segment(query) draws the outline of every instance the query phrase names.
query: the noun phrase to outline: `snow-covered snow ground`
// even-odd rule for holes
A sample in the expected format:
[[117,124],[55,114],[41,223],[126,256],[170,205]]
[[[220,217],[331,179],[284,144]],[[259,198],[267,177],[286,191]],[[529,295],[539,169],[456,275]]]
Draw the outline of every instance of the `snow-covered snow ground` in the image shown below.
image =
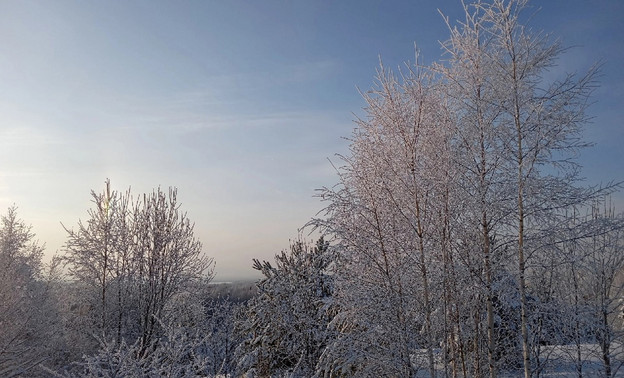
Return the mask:
[[[542,354],[547,361],[544,364],[540,377],[578,377],[577,364],[577,349],[576,345],[556,345],[542,347]],[[580,344],[581,362],[581,372],[583,377],[602,377],[606,376],[602,360],[602,354],[598,344]],[[624,361],[623,349],[621,344],[615,344],[611,350],[611,377],[624,377],[624,369],[621,368]]]
[[[541,355],[542,367],[539,374],[534,374],[535,377],[542,377],[575,378],[579,376],[577,369],[577,349],[576,345],[553,345],[541,347]],[[602,360],[601,350],[598,344],[580,344],[581,358],[581,369],[582,377],[605,377],[606,375]],[[611,351],[611,377],[624,377],[624,348],[622,344],[615,344]],[[426,350],[423,349],[419,354],[413,356],[414,360],[418,362],[421,367],[418,376],[423,377],[429,376],[426,359]],[[498,376],[502,378],[514,378],[523,376],[523,370],[518,370],[513,372],[499,371]],[[438,363],[438,369],[441,374],[443,369],[441,363]]]

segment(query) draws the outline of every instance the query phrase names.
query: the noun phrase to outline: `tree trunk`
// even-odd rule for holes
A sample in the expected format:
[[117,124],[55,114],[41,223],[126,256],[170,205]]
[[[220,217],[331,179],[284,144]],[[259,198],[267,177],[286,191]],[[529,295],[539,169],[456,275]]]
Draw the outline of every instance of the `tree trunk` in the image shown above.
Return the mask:
[[[518,218],[518,257],[519,279],[519,286],[521,306],[521,326],[524,374],[525,378],[531,378],[530,356],[528,330],[528,324],[526,291],[525,268],[524,243],[524,223],[525,219],[524,208],[524,196],[523,189],[524,185],[523,162],[522,130],[521,129],[519,103],[518,96],[516,91],[515,102],[515,119],[517,134],[517,144],[518,184],[517,210]],[[515,78],[515,60],[514,62],[514,80]]]

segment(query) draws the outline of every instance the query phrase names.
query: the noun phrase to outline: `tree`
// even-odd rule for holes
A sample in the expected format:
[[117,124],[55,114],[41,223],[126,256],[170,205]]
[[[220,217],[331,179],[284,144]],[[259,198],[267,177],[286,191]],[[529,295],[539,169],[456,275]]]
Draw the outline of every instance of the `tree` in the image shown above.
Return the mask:
[[89,219],[86,224],[79,222],[77,231],[67,229],[68,237],[63,258],[68,263],[70,275],[88,303],[78,315],[90,319],[87,331],[104,340],[112,338],[119,344],[125,337],[127,344],[140,340],[141,352],[148,353],[161,333],[158,319],[166,317],[165,308],[176,296],[195,290],[197,283],[205,283],[212,278],[212,260],[202,254],[201,243],[194,237],[192,224],[184,213],[180,212],[176,189],[170,189],[168,195],[159,189],[134,202],[129,191],[123,195],[111,190],[108,179],[103,194],[92,193],[95,208],[89,211]]
[[301,241],[293,243],[289,251],[283,251],[275,257],[275,266],[265,261],[254,260],[254,269],[260,271],[265,277],[257,283],[259,294],[248,302],[244,315],[237,325],[244,338],[237,351],[238,367],[238,375],[252,374],[266,376],[293,374],[297,376],[312,376],[320,356],[331,336],[326,328],[332,316],[332,307],[333,279],[330,272],[333,259],[329,245],[321,238],[314,246],[310,246]]
[[[181,293],[169,300],[163,310],[163,317],[155,319],[159,325],[158,337],[153,337],[147,349],[140,338],[130,344],[124,338],[119,343],[114,339],[97,338],[98,346],[96,351],[75,361],[60,374],[52,369],[45,369],[47,373],[60,377],[100,377],[104,376],[135,377],[212,377],[231,376],[235,370],[234,350],[241,340],[235,333],[234,324],[241,306],[224,298],[216,299],[205,299],[205,294],[212,292],[213,285],[205,285],[201,283],[198,288],[202,295],[195,293]],[[151,352],[145,354],[146,349]]]
[[46,359],[49,331],[47,327],[55,317],[54,313],[44,312],[51,309],[47,293],[49,287],[44,278],[43,266],[41,260],[44,248],[35,241],[31,228],[18,218],[17,209],[14,205],[0,218],[0,330],[0,376],[10,377],[28,373],[33,375],[33,369]]
[[206,338],[202,349],[198,352],[205,355],[207,368],[208,373],[216,377],[221,375],[228,376],[234,376],[237,367],[236,350],[243,341],[243,337],[236,329],[237,323],[243,322],[242,318],[245,316],[244,309],[244,304],[236,303],[232,297],[222,297],[209,300],[204,304],[206,314],[202,325]]
[[[459,373],[458,358],[464,375],[468,372],[467,356],[472,353],[472,374],[482,376],[482,352],[486,351],[489,377],[495,377],[499,370],[515,370],[520,360],[526,377],[543,369],[539,359],[543,337],[558,315],[551,293],[540,290],[541,274],[553,276],[556,247],[567,240],[553,236],[567,231],[567,212],[584,207],[613,189],[612,185],[602,189],[580,187],[576,152],[589,144],[580,139],[589,97],[595,86],[595,67],[582,76],[570,75],[548,83],[545,75],[565,49],[547,35],[532,32],[520,23],[526,0],[493,0],[464,5],[465,20],[455,27],[447,21],[452,36],[443,46],[449,59],[429,66],[407,66],[408,74],[394,75],[381,69],[377,77],[378,85],[364,95],[366,117],[357,120],[345,166],[339,170],[339,186],[322,191],[321,197],[329,202],[325,219],[316,223],[335,239],[341,274],[336,277],[341,329],[332,359],[361,368],[369,362],[371,376],[382,367],[404,377],[416,374],[415,349],[425,349],[429,375],[436,375],[433,346],[441,344],[445,373]],[[474,288],[473,303],[464,301],[460,284]],[[374,339],[382,348],[366,348]],[[473,341],[470,349],[465,341],[470,333]],[[520,316],[506,314],[517,307]],[[340,371],[354,372],[341,364]],[[391,335],[387,341],[377,332]],[[520,333],[519,344],[513,338]]]
[[[350,156],[346,157],[338,189],[324,189],[322,199],[329,201],[326,220],[317,224],[338,240],[337,249],[342,277],[338,278],[337,293],[344,322],[341,337],[348,339],[379,337],[382,329],[387,337],[382,348],[366,348],[357,362],[350,356],[335,356],[340,360],[353,362],[359,369],[370,363],[370,371],[355,374],[374,374],[377,369],[395,369],[393,375],[414,376],[424,360],[415,364],[412,356],[419,350],[425,350],[425,363],[431,376],[435,375],[434,350],[440,335],[438,331],[456,311],[443,304],[451,300],[452,287],[457,283],[451,277],[454,271],[451,226],[462,207],[454,205],[457,192],[452,179],[455,175],[451,157],[454,123],[442,91],[431,72],[417,65],[408,67],[408,73],[397,76],[381,68],[378,73],[376,86],[364,95],[367,116],[357,121],[358,126],[353,135]],[[432,315],[441,309],[445,315],[438,320]],[[422,334],[414,339],[418,327],[423,329]],[[384,297],[387,303],[377,302]]]
[[208,356],[201,353],[205,346],[207,337],[198,331],[180,328],[172,324],[162,323],[162,334],[157,345],[153,345],[152,352],[148,354],[143,354],[143,347],[140,339],[131,345],[122,340],[119,344],[114,341],[99,340],[100,346],[97,352],[89,356],[83,356],[83,360],[75,363],[75,367],[71,371],[60,374],[50,370],[48,372],[58,377],[70,378],[75,377],[171,377],[205,377],[209,376]]
[[111,190],[110,181],[106,179],[104,191],[100,194],[92,191],[91,195],[95,208],[88,211],[89,218],[86,223],[79,221],[77,230],[64,228],[68,234],[63,260],[68,264],[68,273],[86,293],[83,299],[87,303],[90,327],[100,337],[116,337],[117,342],[121,341],[123,324],[127,315],[125,304],[129,297],[127,280],[132,273],[131,244],[129,224],[130,220],[130,192],[123,194]]
[[212,279],[212,270],[213,260],[202,255],[201,243],[194,236],[194,226],[184,213],[180,212],[177,202],[177,190],[170,188],[168,196],[159,189],[148,195],[144,195],[142,202],[135,207],[131,235],[133,236],[132,271],[131,279],[135,304],[138,308],[141,345],[146,349],[158,334],[158,319],[164,316],[163,310],[168,302],[181,293],[194,291],[197,283],[206,283]]
[[[504,144],[497,122],[500,112],[497,106],[495,83],[489,78],[493,63],[488,54],[491,50],[492,39],[480,24],[482,20],[482,10],[477,6],[464,4],[465,21],[458,28],[453,26],[446,20],[451,36],[443,45],[444,51],[448,57],[447,64],[435,63],[432,68],[441,75],[444,82],[444,90],[457,121],[454,145],[455,152],[453,164],[458,167],[459,188],[465,198],[472,198],[473,209],[467,212],[465,227],[476,227],[482,256],[482,265],[476,272],[482,272],[477,279],[483,281],[487,320],[487,347],[488,369],[490,377],[495,377],[497,368],[494,356],[496,351],[494,324],[493,259],[496,259],[497,247],[493,243],[495,231],[506,214],[501,211],[501,202],[505,197],[505,186],[501,178],[501,149]],[[480,375],[479,356],[475,353],[474,373]]]
[[504,136],[504,149],[501,154],[508,181],[516,190],[516,201],[512,208],[517,220],[508,224],[510,230],[515,230],[517,266],[521,308],[521,327],[525,378],[531,377],[530,330],[528,326],[530,316],[527,299],[528,277],[527,265],[542,245],[544,224],[556,226],[557,218],[572,206],[581,206],[588,203],[596,193],[575,187],[578,182],[578,167],[572,159],[580,148],[588,145],[579,139],[581,127],[587,120],[585,113],[589,96],[595,86],[595,68],[579,78],[570,74],[559,80],[548,83],[543,78],[546,71],[553,66],[563,50],[559,43],[553,41],[547,36],[531,32],[520,23],[520,15],[527,2],[523,0],[515,1],[494,0],[491,4],[479,3],[475,5],[483,13],[478,26],[491,42],[485,52],[492,61],[489,76],[494,83],[497,98],[496,105],[500,113],[496,122]]
[[580,240],[582,254],[578,278],[584,304],[586,317],[593,320],[591,328],[600,349],[600,357],[603,363],[604,375],[608,377],[615,376],[623,362],[615,362],[622,359],[622,351],[615,347],[622,345],[624,333],[622,319],[622,295],[624,295],[624,240],[624,217],[605,205],[602,209],[599,203],[592,208],[589,223],[597,229],[602,231]]

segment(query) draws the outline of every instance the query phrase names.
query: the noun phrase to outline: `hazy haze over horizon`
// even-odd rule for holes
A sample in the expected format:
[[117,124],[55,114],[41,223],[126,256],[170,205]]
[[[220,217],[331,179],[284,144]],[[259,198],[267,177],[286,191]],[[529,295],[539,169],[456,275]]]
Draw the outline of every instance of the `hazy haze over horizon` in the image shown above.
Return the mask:
[[[47,256],[61,250],[66,236],[60,222],[70,229],[86,218],[91,204],[90,190],[101,192],[108,177],[114,190],[124,191],[130,186],[134,195],[172,186],[178,187],[178,197],[208,255],[216,258],[217,281],[254,277],[251,258],[272,259],[324,205],[314,196],[314,189],[338,182],[329,158],[340,166],[336,153],[346,153],[355,115],[361,115],[364,103],[356,88],[369,89],[381,56],[385,66],[394,70],[405,61],[413,60],[415,42],[426,64],[441,57],[438,41],[449,37],[438,7],[453,21],[462,14],[460,1],[363,1],[338,2],[264,1],[183,2],[143,1],[130,2],[0,1],[0,212],[15,203],[19,214],[47,247]],[[624,128],[622,124],[624,99],[624,3],[613,1],[533,1],[532,29],[548,31],[571,47],[552,73],[583,72],[598,60],[603,63],[600,87],[595,91],[585,136],[597,146],[582,152],[580,160],[588,185],[624,180]],[[624,210],[624,195],[614,196],[619,211]]]

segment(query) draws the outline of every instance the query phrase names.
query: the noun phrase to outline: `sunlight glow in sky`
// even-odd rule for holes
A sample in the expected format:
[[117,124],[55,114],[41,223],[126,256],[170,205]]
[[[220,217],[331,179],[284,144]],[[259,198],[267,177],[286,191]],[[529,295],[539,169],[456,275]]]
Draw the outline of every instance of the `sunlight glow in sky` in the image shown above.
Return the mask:
[[[47,246],[47,255],[60,251],[67,237],[60,223],[70,228],[86,217],[90,205],[90,190],[103,191],[105,178],[110,178],[113,189],[123,191],[131,186],[134,195],[175,185],[182,208],[196,224],[196,234],[204,245],[204,251],[217,260],[217,281],[252,277],[251,258],[270,259],[296,237],[298,230],[324,206],[314,196],[314,189],[338,182],[328,157],[337,162],[334,153],[346,153],[354,117],[365,104],[356,90],[370,88],[380,55],[387,67],[394,68],[414,57],[414,42],[427,63],[440,57],[439,41],[449,36],[437,8],[454,20],[460,16],[460,0],[380,1],[131,1],[100,2],[70,1],[10,1],[0,1],[0,210],[16,203],[20,215]],[[588,184],[624,179],[624,111],[624,2],[602,0],[536,1],[531,27],[558,35],[571,50],[562,57],[556,72],[581,72],[597,61],[603,61],[601,87],[596,91],[590,113],[595,119],[587,128],[586,137],[598,145],[580,156]],[[624,210],[624,197],[620,193],[615,198],[620,210]]]

